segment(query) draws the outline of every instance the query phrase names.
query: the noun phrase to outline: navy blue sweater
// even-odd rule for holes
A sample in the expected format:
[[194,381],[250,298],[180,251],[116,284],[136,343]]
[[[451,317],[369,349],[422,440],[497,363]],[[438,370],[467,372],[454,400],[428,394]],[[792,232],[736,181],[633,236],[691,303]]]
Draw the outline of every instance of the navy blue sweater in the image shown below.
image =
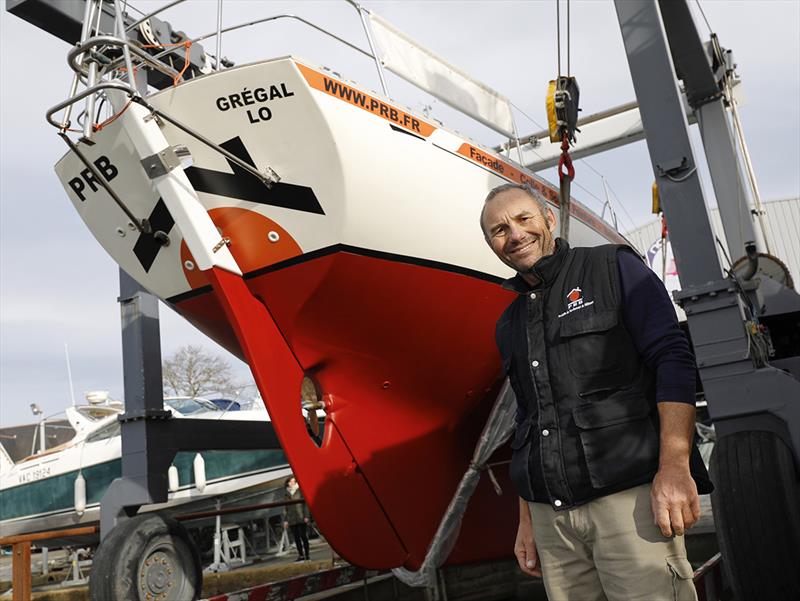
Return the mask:
[[668,401],[695,404],[695,360],[683,331],[679,328],[674,307],[663,284],[654,272],[630,252],[617,252],[621,288],[623,320],[635,346],[646,364],[656,374],[656,401],[661,402]]

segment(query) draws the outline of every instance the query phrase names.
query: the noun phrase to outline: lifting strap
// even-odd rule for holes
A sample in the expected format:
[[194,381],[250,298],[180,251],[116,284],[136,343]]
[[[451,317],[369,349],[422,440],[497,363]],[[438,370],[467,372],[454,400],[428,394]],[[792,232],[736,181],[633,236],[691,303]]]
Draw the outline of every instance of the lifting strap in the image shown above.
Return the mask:
[[568,135],[565,131],[562,136],[562,142],[561,147],[562,153],[559,159],[558,169],[559,175],[560,226],[560,237],[567,241],[569,240],[569,225],[571,206],[571,194],[570,196],[571,183],[574,178],[575,173],[571,158],[568,151],[569,147],[569,140]]

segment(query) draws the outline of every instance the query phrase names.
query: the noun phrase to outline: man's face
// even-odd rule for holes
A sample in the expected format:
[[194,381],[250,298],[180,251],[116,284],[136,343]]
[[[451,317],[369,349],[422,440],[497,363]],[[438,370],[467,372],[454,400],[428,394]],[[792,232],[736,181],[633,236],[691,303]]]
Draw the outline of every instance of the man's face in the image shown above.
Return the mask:
[[483,217],[483,226],[491,248],[501,261],[518,272],[525,273],[541,258],[552,253],[554,249],[555,216],[548,207],[546,215],[542,214],[539,204],[525,190],[511,189],[500,193],[486,204]]

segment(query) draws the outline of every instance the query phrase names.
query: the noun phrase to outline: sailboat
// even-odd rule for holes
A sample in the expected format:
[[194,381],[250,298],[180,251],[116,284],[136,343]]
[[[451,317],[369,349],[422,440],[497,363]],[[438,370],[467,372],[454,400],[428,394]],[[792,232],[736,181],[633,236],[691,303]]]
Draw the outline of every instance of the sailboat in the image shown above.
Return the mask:
[[[504,153],[467,138],[421,112],[348,80],[316,62],[290,55],[227,68],[182,33],[158,38],[155,18],[124,19],[117,1],[114,36],[94,31],[89,13],[81,42],[67,56],[71,67],[87,87],[51,109],[47,117],[71,147],[54,167],[70,201],[101,246],[126,272],[215,341],[249,364],[282,446],[323,535],[341,556],[362,567],[418,569],[475,447],[503,380],[494,341],[494,323],[513,296],[497,284],[510,274],[484,242],[478,219],[485,194],[502,183],[528,184],[540,192],[560,219],[570,218],[570,243],[581,246],[625,242],[617,231],[576,199],[561,216],[556,188]],[[513,140],[517,132],[509,100],[427,50],[374,13],[354,4],[368,27],[370,52],[381,74],[386,68]],[[503,464],[511,454],[506,447],[491,459],[501,495],[483,478],[470,501],[448,563],[481,561],[510,556],[516,524],[517,501]],[[315,390],[326,420],[321,439],[310,436],[298,399],[304,382]],[[82,130],[70,137],[72,105],[86,101]],[[168,82],[159,90],[147,90],[134,76],[148,73]],[[112,112],[106,119],[95,119],[97,98],[105,99]]]

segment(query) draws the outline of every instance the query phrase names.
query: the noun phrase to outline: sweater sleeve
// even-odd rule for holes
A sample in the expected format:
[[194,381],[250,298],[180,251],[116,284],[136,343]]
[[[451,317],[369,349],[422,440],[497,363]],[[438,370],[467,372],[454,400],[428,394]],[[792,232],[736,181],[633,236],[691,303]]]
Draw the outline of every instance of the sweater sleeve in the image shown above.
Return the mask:
[[639,257],[629,250],[623,248],[617,253],[622,301],[623,320],[633,342],[644,362],[656,375],[656,401],[661,402],[668,401],[695,404],[696,370],[695,360],[683,331],[679,327],[674,307],[664,286],[655,273],[647,267]]

